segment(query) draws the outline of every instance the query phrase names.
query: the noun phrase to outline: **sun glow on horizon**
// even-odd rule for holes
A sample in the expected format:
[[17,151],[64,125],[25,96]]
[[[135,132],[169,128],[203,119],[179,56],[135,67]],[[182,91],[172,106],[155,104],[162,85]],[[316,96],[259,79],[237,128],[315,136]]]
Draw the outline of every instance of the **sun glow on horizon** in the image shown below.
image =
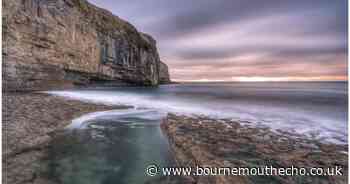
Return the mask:
[[217,79],[199,79],[189,80],[173,79],[173,81],[178,82],[294,82],[301,81],[299,82],[313,81],[317,82],[318,81],[347,81],[349,77],[345,76],[328,76],[308,77],[271,77],[255,76],[249,77],[243,76],[241,77],[233,77],[230,79],[221,79],[223,80]]

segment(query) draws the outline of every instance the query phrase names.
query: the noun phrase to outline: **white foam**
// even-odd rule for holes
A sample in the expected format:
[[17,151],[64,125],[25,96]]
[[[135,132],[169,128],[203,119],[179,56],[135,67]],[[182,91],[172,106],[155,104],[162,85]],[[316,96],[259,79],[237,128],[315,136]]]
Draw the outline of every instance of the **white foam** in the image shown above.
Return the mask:
[[91,122],[91,120],[109,120],[111,119],[116,120],[121,119],[127,117],[141,118],[145,120],[159,120],[165,117],[165,114],[157,111],[151,110],[126,109],[121,109],[117,110],[113,110],[96,112],[86,114],[78,118],[72,120],[72,123],[65,128],[70,129],[83,129],[87,127]]
[[254,124],[267,126],[276,131],[279,129],[306,135],[310,137],[316,134],[319,139],[323,139],[327,141],[339,144],[344,143],[348,143],[334,138],[341,137],[343,138],[347,136],[347,125],[339,120],[330,118],[324,115],[310,113],[297,109],[291,109],[287,107],[259,106],[252,104],[246,104],[234,103],[230,104],[207,100],[199,101],[194,101],[190,99],[174,97],[165,98],[144,94],[115,91],[96,91],[92,90],[86,91],[72,91],[48,91],[46,93],[94,103],[110,105],[128,105],[136,107],[132,110],[122,110],[102,112],[92,113],[77,119],[73,121],[72,127],[81,126],[81,123],[99,117],[107,117],[112,114],[119,116],[123,114],[128,115],[138,113],[140,108],[152,109],[164,113],[172,113],[188,115],[203,115],[215,118],[228,118],[243,121],[248,121]]

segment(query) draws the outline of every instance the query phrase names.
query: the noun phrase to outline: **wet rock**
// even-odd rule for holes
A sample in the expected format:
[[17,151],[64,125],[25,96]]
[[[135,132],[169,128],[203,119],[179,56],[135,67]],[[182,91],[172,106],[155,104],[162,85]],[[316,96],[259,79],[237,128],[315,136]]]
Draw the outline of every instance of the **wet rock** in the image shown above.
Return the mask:
[[51,96],[43,94],[23,93],[4,93],[3,96],[3,146],[3,183],[13,184],[28,183],[49,183],[41,181],[44,179],[38,177],[37,172],[40,165],[39,160],[45,155],[46,147],[51,139],[51,135],[55,132],[69,124],[71,120],[80,116],[85,113],[102,110],[110,110],[118,107],[111,107],[100,105],[89,104],[72,100],[68,100],[58,97]]
[[331,184],[329,183],[343,184],[347,183],[348,175],[348,155],[343,153],[347,151],[349,145],[338,145],[310,140],[305,137],[274,132],[267,128],[249,127],[230,120],[217,120],[204,117],[188,117],[169,114],[167,118],[161,125],[162,129],[168,137],[170,145],[173,151],[179,166],[184,167],[208,166],[213,167],[248,167],[248,168],[265,166],[279,168],[285,168],[293,166],[300,168],[310,168],[315,167],[330,168],[341,167],[343,176],[276,176],[278,175],[267,176],[191,176],[198,183],[218,183],[223,184],[228,183],[232,184],[239,183],[278,183],[282,184],[301,183],[318,183]]

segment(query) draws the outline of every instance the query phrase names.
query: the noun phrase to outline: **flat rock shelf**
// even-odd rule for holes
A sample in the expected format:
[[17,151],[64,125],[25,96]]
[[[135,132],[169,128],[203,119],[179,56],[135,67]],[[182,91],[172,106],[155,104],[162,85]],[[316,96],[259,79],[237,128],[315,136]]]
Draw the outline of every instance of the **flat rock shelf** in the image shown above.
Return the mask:
[[342,168],[342,176],[240,176],[193,176],[189,177],[193,182],[207,184],[218,183],[222,184],[227,183],[233,184],[252,183],[280,184],[299,183],[319,183],[326,184],[330,183],[347,184],[348,162],[348,145],[340,145],[321,143],[315,140],[306,139],[301,135],[295,135],[285,132],[274,133],[268,128],[260,128],[241,123],[227,119],[213,119],[203,116],[191,117],[169,114],[163,124],[161,125],[163,130],[169,138],[170,146],[176,157],[177,164],[182,167],[208,167],[215,168],[226,167],[235,168],[242,167],[250,168],[255,167],[271,166],[275,168],[287,168],[292,166],[300,168],[313,168],[317,167],[326,168],[333,168],[337,166]]
[[3,93],[3,122],[2,126],[3,130],[3,165],[4,169],[3,174],[3,183],[9,183],[13,184],[22,183],[34,183],[37,178],[36,168],[40,166],[40,160],[45,154],[46,147],[52,138],[51,134],[59,129],[63,129],[66,125],[70,124],[72,119],[89,112],[99,111],[125,107],[110,106],[91,104],[38,93]]
[[150,177],[145,174],[146,165],[155,164],[162,166],[174,166],[175,163],[166,138],[164,137],[160,128],[160,124],[165,115],[151,110],[140,110],[125,106],[110,106],[94,104],[38,93],[4,93],[3,124],[3,147],[4,183],[19,184],[27,183],[44,184],[54,184],[59,183],[70,184],[89,183],[93,184],[102,183],[169,183],[173,184],[180,183],[188,183],[187,178],[177,177]]
[[[4,93],[3,124],[3,145],[4,183],[19,184],[25,183],[48,184],[62,183],[67,184],[94,183],[165,183],[171,184],[180,183],[216,183],[221,184],[230,183],[274,183],[278,184],[301,183],[319,183],[324,184],[333,183],[340,184],[347,183],[348,174],[348,145],[322,142],[301,135],[280,131],[273,131],[267,127],[257,127],[247,122],[240,122],[228,119],[214,119],[204,116],[187,116],[171,114],[149,109],[138,109],[127,106],[110,106],[94,104],[38,93]],[[156,164],[161,167],[177,166],[182,167],[249,167],[271,166],[278,168],[292,167],[307,168],[317,167],[328,168],[341,167],[343,176],[215,176],[149,177],[144,173],[147,165]]]

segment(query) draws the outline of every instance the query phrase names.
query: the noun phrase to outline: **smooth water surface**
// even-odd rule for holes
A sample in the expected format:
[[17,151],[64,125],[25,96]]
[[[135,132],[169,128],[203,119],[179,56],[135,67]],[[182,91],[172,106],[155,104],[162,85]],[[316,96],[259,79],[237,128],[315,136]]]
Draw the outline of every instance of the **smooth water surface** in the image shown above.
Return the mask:
[[48,179],[59,183],[70,184],[110,184],[151,183],[155,182],[160,183],[165,178],[146,176],[145,171],[146,167],[151,164],[156,164],[161,167],[173,165],[173,161],[170,155],[168,143],[161,132],[159,125],[161,119],[164,115],[156,111],[138,110],[115,110],[88,114],[77,119],[73,120],[73,124],[64,131],[55,136],[50,145],[49,152],[46,160],[47,166],[44,173]]
[[157,88],[135,87],[101,88],[85,89],[62,91],[52,91],[48,93],[81,100],[107,104],[118,104],[131,105],[138,108],[142,108],[155,109],[164,112],[170,112],[190,115],[193,114],[200,114],[218,118],[230,118],[242,121],[248,121],[260,126],[267,126],[274,130],[280,129],[286,131],[303,134],[310,137],[342,144],[347,142],[347,113],[348,109],[347,86],[347,82],[263,82],[237,83],[201,83],[166,85]]

